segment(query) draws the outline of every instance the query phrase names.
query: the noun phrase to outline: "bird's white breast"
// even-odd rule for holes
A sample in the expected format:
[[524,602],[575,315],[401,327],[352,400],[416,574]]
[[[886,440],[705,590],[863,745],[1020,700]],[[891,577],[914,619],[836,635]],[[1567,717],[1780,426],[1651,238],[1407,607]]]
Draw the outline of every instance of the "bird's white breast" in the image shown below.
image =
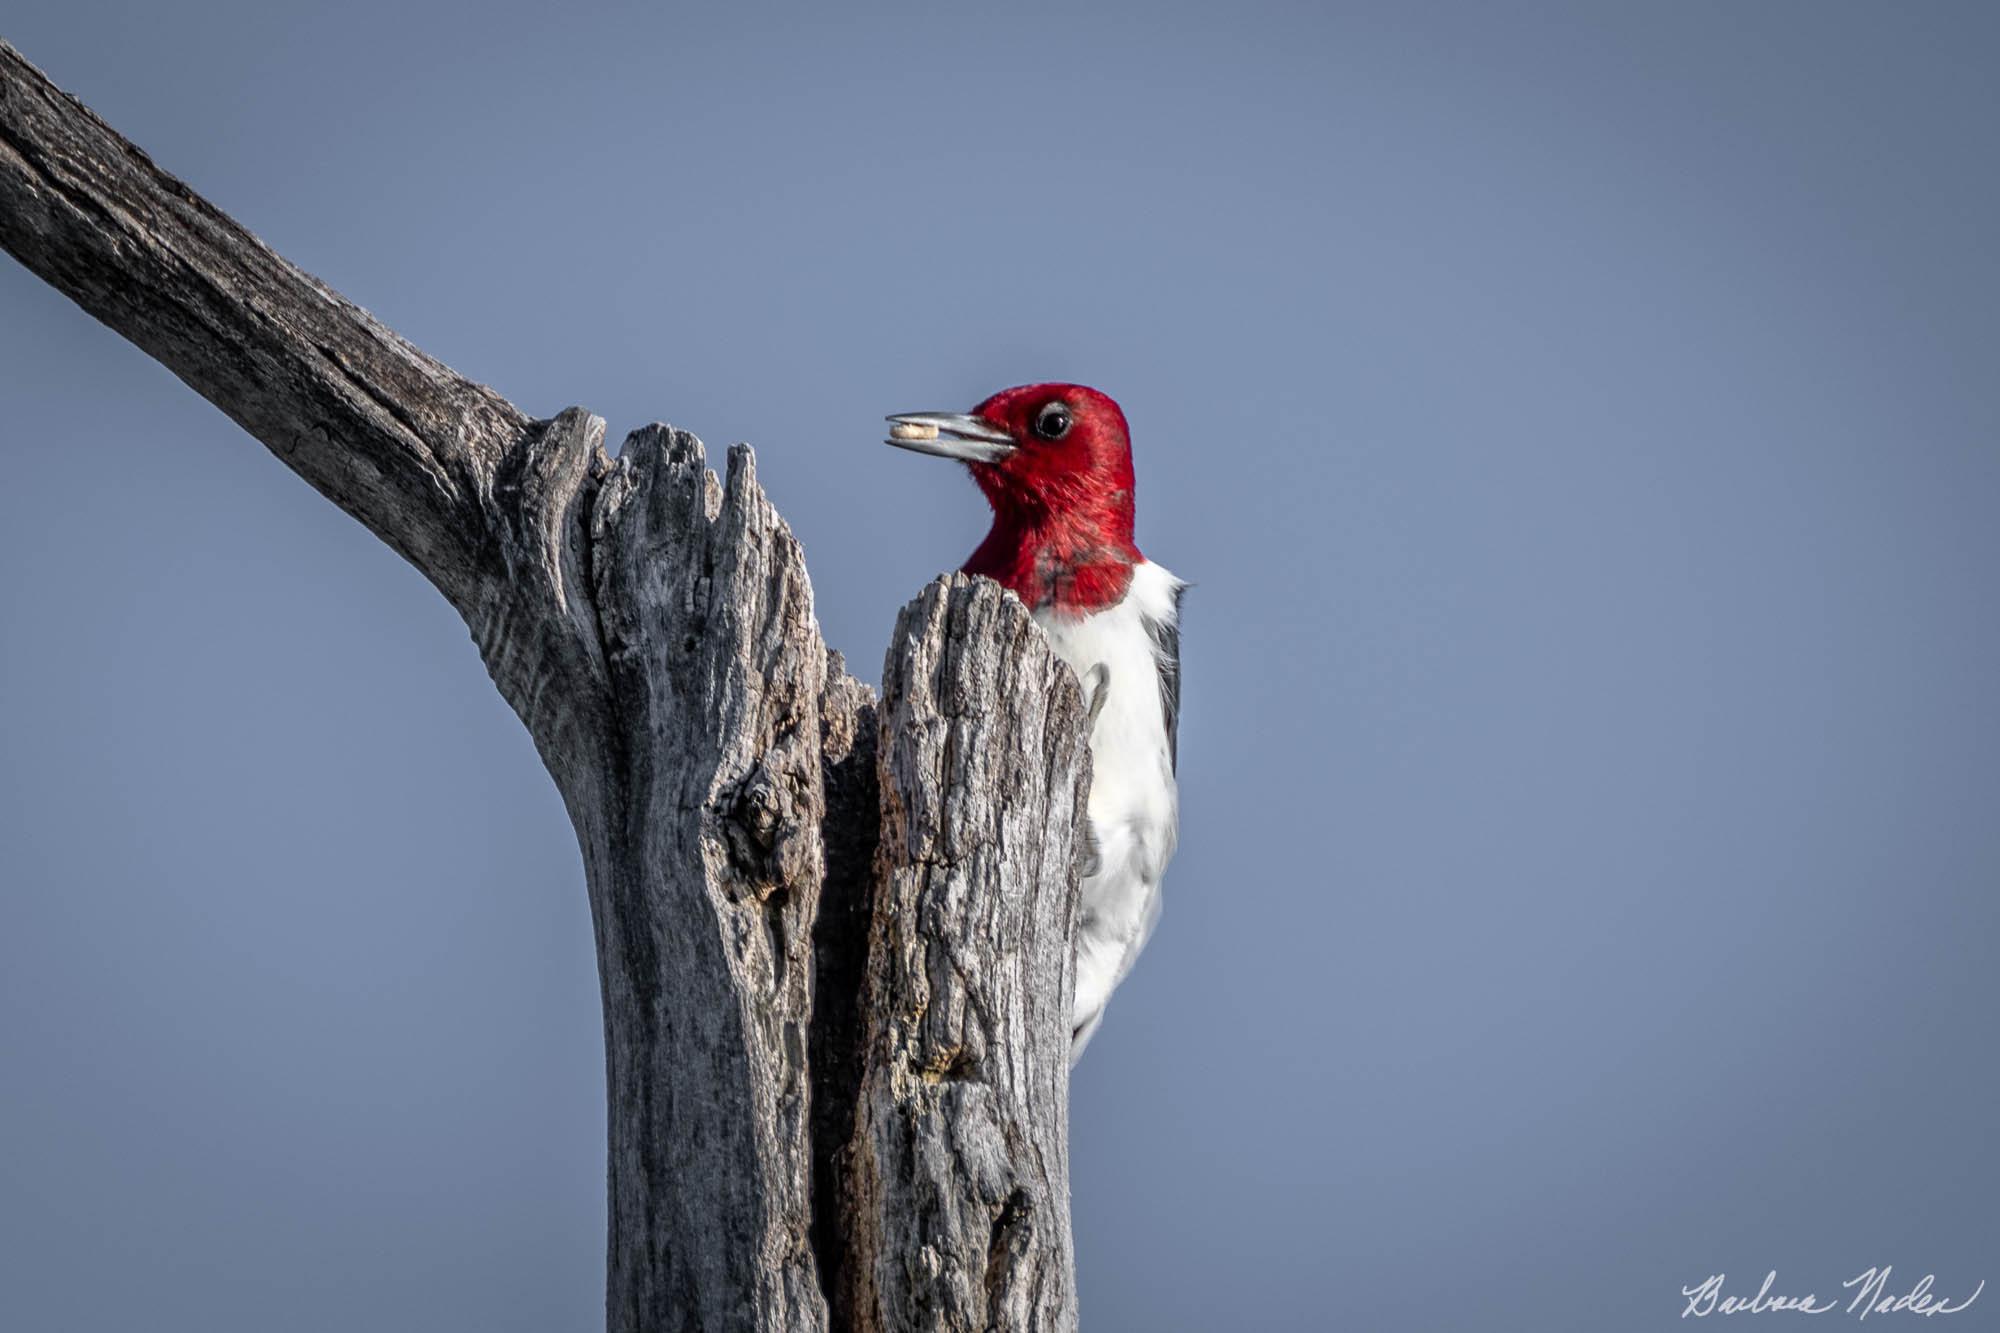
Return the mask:
[[1074,1024],[1086,1040],[1109,995],[1136,957],[1157,914],[1159,885],[1176,839],[1177,793],[1166,721],[1157,638],[1147,621],[1169,626],[1176,623],[1179,580],[1160,566],[1143,561],[1137,565],[1125,597],[1111,607],[1081,615],[1044,609],[1034,613],[1058,652],[1084,683],[1087,702],[1102,694],[1091,737],[1094,775],[1087,810],[1097,845],[1098,865],[1083,884]]

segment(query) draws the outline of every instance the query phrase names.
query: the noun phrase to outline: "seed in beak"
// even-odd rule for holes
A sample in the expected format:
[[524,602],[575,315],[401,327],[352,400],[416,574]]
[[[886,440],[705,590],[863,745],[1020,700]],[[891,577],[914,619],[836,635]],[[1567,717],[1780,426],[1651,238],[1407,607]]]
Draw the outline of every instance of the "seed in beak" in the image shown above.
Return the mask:
[[907,441],[931,441],[938,439],[939,431],[935,425],[923,423],[896,423],[891,426],[890,435],[892,439]]

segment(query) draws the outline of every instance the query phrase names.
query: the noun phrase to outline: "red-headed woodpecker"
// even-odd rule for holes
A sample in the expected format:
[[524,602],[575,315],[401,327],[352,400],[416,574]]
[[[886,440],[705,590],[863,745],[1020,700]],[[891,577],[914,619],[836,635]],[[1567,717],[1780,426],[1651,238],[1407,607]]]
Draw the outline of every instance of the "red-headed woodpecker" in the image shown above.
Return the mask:
[[1003,390],[967,413],[916,413],[891,416],[891,445],[964,461],[994,511],[992,529],[962,569],[997,580],[1020,597],[1082,683],[1090,717],[1094,778],[1087,805],[1092,842],[1083,883],[1072,1028],[1072,1063],[1093,1035],[1111,993],[1135,961],[1158,916],[1160,884],[1177,836],[1176,740],[1179,703],[1179,607],[1183,582],[1143,556],[1133,541],[1134,479],[1127,421],[1115,401],[1094,389],[1069,384],[1037,384]]

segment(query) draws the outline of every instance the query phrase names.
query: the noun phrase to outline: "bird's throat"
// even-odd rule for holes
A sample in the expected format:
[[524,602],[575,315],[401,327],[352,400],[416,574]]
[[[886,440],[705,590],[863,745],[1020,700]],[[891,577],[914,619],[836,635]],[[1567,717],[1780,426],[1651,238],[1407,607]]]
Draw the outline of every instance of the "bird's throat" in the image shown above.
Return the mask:
[[963,567],[964,572],[993,578],[1015,592],[1029,607],[1085,614],[1116,604],[1127,594],[1135,566],[1143,557],[1128,537],[1111,536],[1094,524],[1062,523],[1024,524],[997,517],[992,531]]

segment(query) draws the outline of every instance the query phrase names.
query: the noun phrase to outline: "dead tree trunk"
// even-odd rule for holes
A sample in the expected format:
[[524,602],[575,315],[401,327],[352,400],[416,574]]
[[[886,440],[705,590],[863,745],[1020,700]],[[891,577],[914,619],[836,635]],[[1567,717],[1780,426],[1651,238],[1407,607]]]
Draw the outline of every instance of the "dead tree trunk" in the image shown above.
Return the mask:
[[451,371],[261,244],[0,43],[0,246],[162,363],[415,565],[464,616],[495,683],[527,726],[564,799],[582,850],[602,984],[609,1100],[608,1326],[613,1330],[1074,1329],[1066,1147],[1067,1027],[1076,890],[1073,837],[1089,775],[1078,689],[1018,602],[986,581],[939,580],[904,611],[889,649],[881,704],[822,642],[800,548],[759,487],[750,449],[735,446],[720,484],[694,437],[661,425],[634,432],[615,461],[602,450],[603,422],[577,408],[541,421]]

